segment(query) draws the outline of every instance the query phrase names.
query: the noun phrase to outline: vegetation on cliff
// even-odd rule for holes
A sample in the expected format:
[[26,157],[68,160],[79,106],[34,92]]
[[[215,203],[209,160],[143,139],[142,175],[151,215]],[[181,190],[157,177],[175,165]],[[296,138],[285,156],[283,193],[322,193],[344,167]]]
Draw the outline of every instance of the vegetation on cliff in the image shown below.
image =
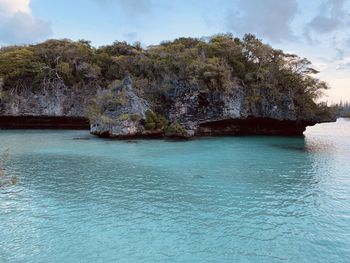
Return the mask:
[[125,42],[115,42],[111,45],[95,48],[91,46],[89,41],[51,40],[36,45],[4,47],[0,49],[0,77],[1,83],[0,100],[5,100],[6,96],[26,90],[38,90],[55,88],[55,83],[60,82],[73,89],[93,84],[97,87],[107,87],[112,83],[122,80],[126,74],[130,75],[134,81],[135,88],[140,96],[148,100],[156,108],[163,103],[163,99],[174,87],[173,82],[178,81],[184,81],[198,86],[205,91],[217,91],[228,92],[235,87],[234,83],[239,83],[247,89],[246,104],[250,104],[258,101],[262,98],[261,94],[267,94],[271,100],[284,96],[292,98],[298,116],[314,114],[328,114],[327,107],[316,104],[315,100],[323,90],[328,88],[326,84],[314,77],[318,72],[314,69],[309,61],[292,54],[287,54],[280,50],[274,49],[248,33],[243,39],[235,38],[229,34],[211,36],[205,39],[187,38],[181,38],[143,49],[139,43],[132,45]]

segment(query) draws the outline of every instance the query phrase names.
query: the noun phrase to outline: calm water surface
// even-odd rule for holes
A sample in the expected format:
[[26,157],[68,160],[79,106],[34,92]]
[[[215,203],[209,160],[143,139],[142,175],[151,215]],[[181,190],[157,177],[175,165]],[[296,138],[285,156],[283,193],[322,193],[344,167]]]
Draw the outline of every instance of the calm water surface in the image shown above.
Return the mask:
[[[6,173],[18,176],[20,180],[16,186],[0,189],[0,262],[161,262],[350,262],[350,121],[342,119],[336,123],[319,125],[308,129],[304,138],[264,137],[206,138],[183,142],[169,142],[153,140],[142,140],[130,142],[106,140],[94,138],[84,131],[0,131],[0,150],[9,149],[10,159],[5,163]],[[76,140],[76,138],[87,138],[90,140]]]

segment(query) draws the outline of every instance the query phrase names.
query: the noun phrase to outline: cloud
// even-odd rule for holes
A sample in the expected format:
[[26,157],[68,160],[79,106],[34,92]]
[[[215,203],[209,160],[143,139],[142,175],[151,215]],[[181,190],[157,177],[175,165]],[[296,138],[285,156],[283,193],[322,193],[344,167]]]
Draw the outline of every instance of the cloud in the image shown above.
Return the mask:
[[348,47],[350,47],[350,38],[348,38],[344,40],[345,45]]
[[1,44],[21,44],[37,42],[46,38],[52,34],[51,25],[46,21],[37,18],[32,15],[30,7],[30,0],[0,0],[0,38]]
[[291,24],[298,12],[298,5],[297,0],[249,0],[251,1],[243,0],[239,0],[236,6],[240,9],[230,13],[226,18],[226,22],[229,29],[241,35],[248,33],[252,33],[256,34],[260,37],[263,37],[276,42],[280,42],[284,40],[289,40],[295,38],[294,34],[291,28]]
[[150,12],[151,2],[151,0],[93,0],[103,6],[112,5],[114,5],[120,8],[121,10],[126,12],[130,14],[141,14]]
[[35,18],[32,15],[20,12],[18,12],[5,21],[5,22],[0,28],[0,38],[7,43],[14,44],[32,43],[45,38],[49,36],[51,32],[50,24],[45,21]]
[[342,63],[338,64],[336,69],[339,70],[350,70],[350,62],[346,63]]
[[26,13],[30,13],[31,11],[29,6],[30,2],[30,0],[0,0],[0,16],[10,16],[18,12]]
[[306,26],[306,34],[315,33],[320,34],[331,33],[335,31],[341,27],[345,25],[345,21],[348,16],[344,9],[344,5],[347,0],[329,0],[321,4],[319,12]]
[[350,70],[350,57],[346,57],[340,60],[336,61],[335,62],[336,66],[336,70],[343,71],[341,70],[346,70],[346,71]]

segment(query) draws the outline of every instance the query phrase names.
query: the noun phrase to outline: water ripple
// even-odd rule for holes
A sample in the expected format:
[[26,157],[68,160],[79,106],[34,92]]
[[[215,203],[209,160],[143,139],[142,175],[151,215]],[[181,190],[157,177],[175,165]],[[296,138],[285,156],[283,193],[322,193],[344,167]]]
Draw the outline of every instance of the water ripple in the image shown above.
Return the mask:
[[350,255],[350,122],[341,122],[314,127],[307,131],[305,138],[262,137],[236,138],[209,138],[177,143],[139,140],[137,144],[91,138],[83,142],[72,138],[89,137],[84,132],[66,131],[0,131],[0,150],[10,148],[11,158],[6,164],[6,170],[20,177],[18,185],[0,190],[0,262],[342,262],[346,262]]

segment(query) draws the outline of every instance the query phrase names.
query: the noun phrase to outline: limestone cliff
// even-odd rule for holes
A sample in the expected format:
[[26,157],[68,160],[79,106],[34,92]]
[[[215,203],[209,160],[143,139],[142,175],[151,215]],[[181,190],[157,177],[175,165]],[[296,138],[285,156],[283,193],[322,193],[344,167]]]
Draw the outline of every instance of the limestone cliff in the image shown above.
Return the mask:
[[137,96],[134,91],[132,85],[132,81],[130,77],[126,77],[120,85],[112,85],[111,89],[100,92],[94,102],[95,110],[95,116],[90,116],[91,120],[91,133],[99,136],[116,138],[146,136],[147,134],[144,124],[146,119],[146,112],[151,110],[149,103],[145,100]]
[[[331,121],[331,119],[320,120],[318,116],[311,116],[297,117],[293,100],[286,95],[280,96],[279,99],[269,100],[268,93],[262,95],[262,99],[255,102],[248,102],[247,90],[241,83],[233,82],[229,93],[220,90],[214,91],[204,90],[197,86],[181,81],[174,81],[172,89],[164,96],[162,105],[155,110],[148,102],[136,95],[132,85],[132,81],[128,76],[120,85],[102,93],[97,96],[98,114],[94,116],[91,126],[91,131],[94,135],[120,138],[153,136],[176,137],[188,138],[193,136],[214,135],[302,135],[307,125],[313,125],[320,121]],[[149,126],[149,122],[158,122],[154,120],[148,120],[147,111],[158,117],[151,117],[156,119],[160,116],[167,120],[166,124]]]
[[98,87],[94,86],[87,86],[80,89],[73,89],[67,86],[62,82],[56,82],[42,90],[24,89],[14,91],[6,91],[6,93],[2,93],[2,88],[0,84],[0,94],[6,94],[0,97],[0,128],[48,128],[83,129],[88,128],[89,123],[87,119],[88,107],[91,100],[95,95]]
[[190,135],[296,135],[301,135],[305,130],[306,126],[313,125],[320,121],[330,121],[333,119],[325,119],[321,120],[318,116],[308,116],[298,117],[295,110],[295,106],[291,97],[286,94],[278,98],[270,99],[268,93],[261,94],[261,100],[254,102],[249,102],[248,98],[247,89],[240,83],[233,83],[233,86],[229,93],[218,91],[203,91],[198,87],[188,87],[186,83],[177,83],[175,91],[170,97],[170,106],[169,111],[165,110],[170,121],[180,123],[187,130]]
[[315,102],[322,92],[329,88],[327,84],[316,77],[318,72],[307,59],[275,49],[264,43],[252,34],[246,34],[241,40],[229,34],[217,34],[206,39],[188,38],[181,38],[144,48],[140,46],[117,41],[110,45],[95,48],[87,41],[56,40],[52,39],[39,44],[24,46],[13,46],[0,48],[0,128],[91,128],[91,132],[96,135],[120,138],[135,137],[186,137],[209,135],[250,135],[254,134],[275,135],[301,135],[307,125],[333,120],[332,113],[326,105]]
[[[229,92],[217,90],[204,90],[200,87],[184,81],[173,81],[172,89],[163,96],[163,104],[159,107],[155,107],[149,102],[137,95],[130,77],[126,77],[119,85],[114,84],[108,89],[103,89],[97,86],[85,87],[79,90],[69,88],[62,83],[56,83],[54,88],[40,91],[25,91],[0,99],[0,127],[5,128],[88,128],[88,118],[90,118],[90,131],[97,136],[119,138],[142,137],[181,137],[188,138],[193,136],[214,135],[301,135],[307,126],[332,119],[315,116],[297,116],[293,100],[287,94],[271,100],[268,93],[262,93],[259,101],[248,101],[249,95],[243,84],[237,81],[233,81]],[[161,125],[155,125],[160,115],[164,120]],[[152,114],[154,119],[151,126],[147,114]]]

